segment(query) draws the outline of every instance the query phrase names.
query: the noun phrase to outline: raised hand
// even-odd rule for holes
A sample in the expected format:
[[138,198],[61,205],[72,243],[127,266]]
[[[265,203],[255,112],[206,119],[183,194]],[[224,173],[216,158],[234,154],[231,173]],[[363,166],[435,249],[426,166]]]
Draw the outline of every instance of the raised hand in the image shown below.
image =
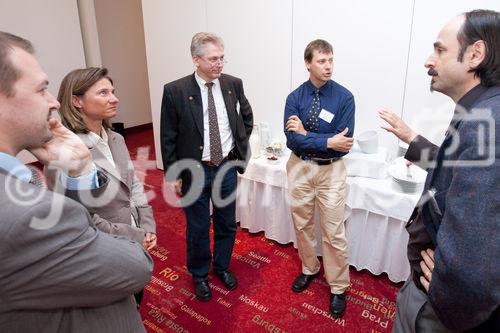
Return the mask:
[[379,116],[389,124],[381,127],[387,131],[392,133],[396,136],[403,141],[408,144],[417,136],[417,133],[412,130],[401,118],[394,113],[390,111],[386,110],[379,110]]

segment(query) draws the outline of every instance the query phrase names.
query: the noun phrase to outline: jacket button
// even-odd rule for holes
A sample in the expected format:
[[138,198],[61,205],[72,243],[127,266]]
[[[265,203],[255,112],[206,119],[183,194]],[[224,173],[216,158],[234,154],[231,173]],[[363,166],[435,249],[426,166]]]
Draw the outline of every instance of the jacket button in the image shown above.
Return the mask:
[[203,150],[203,146],[200,146],[199,149],[202,150]]

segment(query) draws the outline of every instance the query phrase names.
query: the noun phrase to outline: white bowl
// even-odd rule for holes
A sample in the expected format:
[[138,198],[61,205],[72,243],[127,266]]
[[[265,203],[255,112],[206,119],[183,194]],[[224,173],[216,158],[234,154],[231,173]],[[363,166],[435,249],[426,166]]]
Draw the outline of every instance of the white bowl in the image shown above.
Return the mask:
[[397,157],[394,161],[390,167],[389,167],[388,171],[392,178],[394,186],[396,189],[406,193],[415,193],[419,191],[423,186],[425,182],[427,176],[427,172],[416,165],[412,164],[408,167],[406,166],[406,162],[403,157]]
[[373,130],[369,130],[371,131],[367,131],[363,132],[357,136],[357,141],[363,153],[370,154],[377,153],[378,151],[378,133]]

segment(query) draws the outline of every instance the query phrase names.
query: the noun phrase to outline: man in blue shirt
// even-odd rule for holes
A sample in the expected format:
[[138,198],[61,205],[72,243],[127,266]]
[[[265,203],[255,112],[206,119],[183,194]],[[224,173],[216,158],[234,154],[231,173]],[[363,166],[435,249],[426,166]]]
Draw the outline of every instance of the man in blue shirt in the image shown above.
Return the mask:
[[341,317],[345,310],[345,291],[349,285],[349,267],[347,259],[347,245],[344,224],[344,212],[346,189],[346,172],[342,157],[352,148],[353,140],[355,103],[353,95],[348,90],[331,79],[333,64],[333,48],[327,41],[317,39],[309,43],[305,50],[304,57],[306,67],[310,74],[309,79],[290,94],[286,101],[284,120],[287,145],[293,152],[287,164],[287,168],[292,214],[297,240],[298,251],[302,262],[302,272],[295,280],[292,286],[293,291],[300,292],[306,289],[311,281],[319,274],[320,264],[316,254],[316,246],[314,220],[314,209],[316,203],[319,207],[322,233],[323,259],[326,280],[331,289],[330,309],[331,315],[336,318]]

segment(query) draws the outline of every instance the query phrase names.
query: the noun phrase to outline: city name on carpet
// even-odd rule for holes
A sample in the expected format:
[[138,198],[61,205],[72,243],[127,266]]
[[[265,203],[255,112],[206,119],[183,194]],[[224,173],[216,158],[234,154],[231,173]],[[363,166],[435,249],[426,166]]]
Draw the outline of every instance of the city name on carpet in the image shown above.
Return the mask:
[[[164,324],[169,330],[170,331],[181,333],[189,333],[189,330],[188,330],[184,328],[180,325],[170,320],[167,320]],[[146,320],[143,321],[144,325],[149,328],[155,332],[160,333],[165,333],[165,331],[153,323],[146,319]]]
[[[190,307],[188,305],[184,304],[184,301],[174,297],[173,301],[179,305],[181,310],[189,315],[194,319],[201,323],[206,324],[204,325],[210,326],[212,322],[211,320],[200,314]],[[163,321],[167,319],[158,309],[159,308],[155,307],[151,309],[157,318],[161,318],[162,320]]]
[[164,330],[155,325],[158,324],[162,324],[171,330],[170,331],[187,333],[190,332],[179,324],[174,322],[173,320],[169,319],[162,315],[163,311],[158,309],[159,308],[149,302],[145,305],[150,308],[148,315],[152,317],[156,321],[156,324],[152,322],[146,319],[143,321],[146,327],[150,328],[154,331],[159,333],[164,332]]
[[276,325],[262,318],[257,314],[252,318],[252,322],[258,325],[259,326],[264,327],[268,332],[273,333],[287,333],[287,332]]
[[209,326],[211,325],[212,321],[200,314],[190,307],[184,304],[184,305],[181,306],[181,310],[190,315],[192,318],[197,320],[197,321],[206,325]]
[[154,276],[152,276],[150,283],[152,283],[158,285],[163,288],[166,292],[169,292],[173,290],[174,288],[174,286]]
[[174,270],[169,267],[167,267],[160,271],[159,275],[160,275],[167,278],[171,281],[175,281],[179,279],[179,273],[175,270]]
[[[177,319],[177,315],[176,315],[170,311],[171,310],[165,307],[163,305],[160,309],[161,313],[163,313],[167,315],[173,320]],[[163,298],[162,301],[164,300]]]
[[383,298],[381,301],[379,298],[369,294],[362,290],[358,290],[351,285],[351,286],[347,288],[347,292],[348,292],[353,295],[357,295],[365,300],[370,301],[374,303],[374,305],[379,305],[379,303],[386,306],[389,309],[393,309],[397,308],[395,302],[391,301],[390,302],[387,298]]
[[288,311],[293,314],[300,319],[304,320],[308,318],[307,314],[304,313],[300,311],[294,307],[289,307]]
[[278,250],[274,250],[273,254],[274,254],[279,257],[281,257],[285,259],[290,259],[290,255],[289,255],[282,251]]
[[272,261],[268,258],[264,256],[258,254],[252,251],[251,251],[247,254],[251,257],[261,261],[265,263],[270,264],[271,262]]
[[325,310],[317,307],[308,303],[304,302],[301,307],[303,307],[310,311],[314,314],[323,316],[331,320],[335,323],[339,325],[344,327],[345,325],[345,319],[343,318],[333,318],[331,315],[329,310]]
[[238,298],[238,299],[243,302],[243,303],[253,307],[262,312],[267,313],[269,309],[269,307],[267,307],[260,303],[243,294]]
[[349,293],[347,293],[346,296],[346,300],[351,302],[357,305],[361,305],[362,306],[367,310],[374,310],[380,312],[383,317],[390,320],[394,320],[395,316],[395,310],[391,309],[389,309],[379,304],[374,304],[368,303],[353,296]]
[[367,318],[371,321],[380,325],[382,328],[386,329],[388,326],[389,319],[383,321],[382,318],[373,314],[368,310],[363,310],[362,315],[363,318]]
[[221,304],[222,305],[227,308],[231,308],[232,304],[232,303],[228,302],[230,301],[225,300],[220,297],[218,298],[217,299],[217,303]]
[[164,261],[168,259],[168,254],[171,252],[161,246],[157,246],[154,250],[150,251],[150,254],[156,257],[162,261]]
[[179,293],[183,295],[188,296],[188,297],[190,300],[194,300],[196,297],[194,293],[189,290],[188,290],[184,288],[180,288],[179,291]]
[[259,269],[261,265],[260,263],[256,261],[245,256],[243,256],[234,252],[233,251],[232,256],[233,258],[246,264],[247,264],[256,269]]
[[156,296],[159,296],[163,293],[149,284],[144,287],[145,291],[146,290],[150,293]]

